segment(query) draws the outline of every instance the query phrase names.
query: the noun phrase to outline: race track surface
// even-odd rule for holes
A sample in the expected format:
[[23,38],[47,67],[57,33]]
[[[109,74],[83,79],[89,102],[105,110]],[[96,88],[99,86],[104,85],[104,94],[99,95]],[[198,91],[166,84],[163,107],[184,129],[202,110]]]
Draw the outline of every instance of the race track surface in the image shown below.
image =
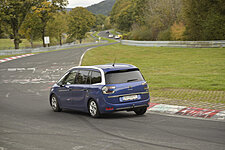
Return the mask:
[[53,112],[49,104],[49,88],[70,68],[78,65],[81,56],[85,51],[91,47],[79,48],[38,54],[31,56],[2,63],[0,63],[0,150],[4,149],[11,150],[104,150],[157,150],[176,149],[195,150],[199,149],[210,150],[220,150],[225,149],[225,122],[184,118],[178,117],[166,116],[147,112],[144,116],[137,116],[132,112],[120,112],[104,115],[102,118],[96,119],[91,118],[88,114],[74,111],[66,110],[59,113]]

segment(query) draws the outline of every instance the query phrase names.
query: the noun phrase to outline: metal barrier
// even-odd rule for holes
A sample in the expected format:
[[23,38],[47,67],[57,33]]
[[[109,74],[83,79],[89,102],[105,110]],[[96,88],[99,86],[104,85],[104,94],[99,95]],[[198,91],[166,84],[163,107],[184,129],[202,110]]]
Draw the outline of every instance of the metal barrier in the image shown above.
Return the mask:
[[121,44],[124,45],[138,46],[151,47],[170,47],[187,48],[220,48],[225,47],[225,40],[213,41],[143,41],[125,40],[121,40]]
[[85,46],[92,45],[96,45],[102,43],[107,43],[107,41],[102,41],[100,42],[87,43],[81,44],[76,44],[72,43],[64,44],[61,46],[60,45],[48,47],[32,48],[27,49],[9,50],[0,50],[0,55],[14,55],[28,53],[34,53],[48,51],[52,51],[62,49],[68,48]]

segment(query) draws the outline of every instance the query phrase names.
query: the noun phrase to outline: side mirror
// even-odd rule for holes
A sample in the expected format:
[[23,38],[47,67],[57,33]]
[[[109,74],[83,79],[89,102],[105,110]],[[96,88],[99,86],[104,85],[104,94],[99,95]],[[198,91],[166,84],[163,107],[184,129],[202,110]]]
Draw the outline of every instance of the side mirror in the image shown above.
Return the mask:
[[56,83],[61,87],[64,87],[65,86],[62,82],[58,82],[60,83]]

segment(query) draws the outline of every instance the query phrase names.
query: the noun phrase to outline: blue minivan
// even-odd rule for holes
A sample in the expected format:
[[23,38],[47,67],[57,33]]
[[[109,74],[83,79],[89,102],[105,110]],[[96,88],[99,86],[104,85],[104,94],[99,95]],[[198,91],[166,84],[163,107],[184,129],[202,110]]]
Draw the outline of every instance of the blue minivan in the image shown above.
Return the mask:
[[149,105],[150,100],[149,91],[147,83],[144,79],[138,68],[132,65],[128,64],[105,64],[107,65],[85,66],[80,66],[69,69],[61,79],[56,83],[52,87],[50,91],[50,104],[54,112],[58,112],[64,109],[69,109],[81,111],[89,113],[93,117],[99,117],[101,114],[124,110],[129,111],[134,111],[138,115],[143,115],[146,111]]

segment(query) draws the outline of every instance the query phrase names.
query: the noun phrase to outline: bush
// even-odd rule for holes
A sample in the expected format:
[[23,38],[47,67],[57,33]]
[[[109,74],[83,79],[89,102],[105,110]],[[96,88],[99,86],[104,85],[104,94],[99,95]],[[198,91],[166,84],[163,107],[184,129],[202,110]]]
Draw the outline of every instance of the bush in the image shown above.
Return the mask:
[[164,41],[168,41],[171,40],[171,32],[169,27],[167,30],[161,31],[158,35],[158,40]]
[[129,37],[130,39],[137,40],[153,40],[151,28],[150,30],[149,27],[145,26],[139,26],[135,25],[134,27],[133,25],[133,30],[131,31],[131,35]]
[[175,41],[180,40],[184,40],[185,27],[183,23],[181,22],[177,23],[175,22],[171,27],[171,40],[177,40]]

